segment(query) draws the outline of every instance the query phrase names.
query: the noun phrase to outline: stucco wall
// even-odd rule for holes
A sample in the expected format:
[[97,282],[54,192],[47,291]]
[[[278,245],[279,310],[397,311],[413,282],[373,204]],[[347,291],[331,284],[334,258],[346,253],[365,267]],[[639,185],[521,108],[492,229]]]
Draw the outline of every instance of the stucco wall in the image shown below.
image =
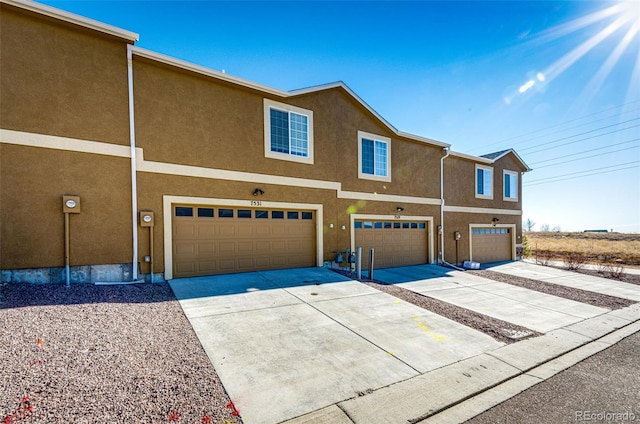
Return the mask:
[[[446,204],[452,206],[467,206],[485,208],[510,209],[518,210],[522,208],[521,195],[521,177],[520,172],[524,170],[521,164],[517,162],[512,155],[508,155],[492,164],[477,162],[454,156],[449,156],[444,162],[444,180]],[[476,164],[492,168],[493,172],[493,199],[476,198]],[[518,201],[507,201],[503,199],[504,187],[503,170],[508,170],[518,172]]]
[[480,213],[472,214],[447,212],[444,216],[444,247],[445,260],[451,263],[456,263],[456,243],[454,233],[458,230],[461,234],[461,238],[458,242],[458,261],[462,262],[466,260],[470,260],[470,246],[469,241],[471,236],[469,230],[469,224],[476,224],[491,227],[494,217],[499,219],[498,223],[501,225],[511,224],[515,225],[515,243],[518,244],[522,242],[521,238],[522,234],[521,219],[521,215],[507,215],[492,213]]
[[15,8],[2,3],[0,7],[0,90],[2,97],[0,104],[0,121],[3,128],[22,131],[92,140],[126,145],[129,141],[128,120],[126,43],[116,38],[23,11],[16,12]]
[[[378,120],[355,101],[341,87],[285,99],[174,68],[136,56],[134,63],[134,75],[137,145],[144,149],[145,159],[194,166],[342,182],[344,190],[439,198],[439,158],[442,153],[442,148],[396,137]],[[313,111],[314,127],[314,164],[304,164],[264,157],[264,97],[273,100]],[[358,179],[358,129],[391,138],[391,163],[392,181],[384,183]]]
[[123,263],[129,262],[132,258],[131,209],[129,159],[101,156],[91,154],[0,144],[0,255],[0,269],[50,267],[64,265],[64,215],[62,211],[62,195],[67,194],[79,195],[81,199],[81,213],[72,215],[70,221],[71,247],[70,251],[71,265],[89,265]]

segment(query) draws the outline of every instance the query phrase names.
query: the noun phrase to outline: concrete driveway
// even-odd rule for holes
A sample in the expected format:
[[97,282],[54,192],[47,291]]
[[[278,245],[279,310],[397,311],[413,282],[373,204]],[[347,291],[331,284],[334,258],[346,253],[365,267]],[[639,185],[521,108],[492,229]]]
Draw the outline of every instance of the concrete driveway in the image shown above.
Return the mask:
[[640,286],[638,285],[587,275],[521,261],[516,261],[486,268],[493,271],[546,282],[618,297],[640,302]]
[[225,387],[246,424],[281,422],[465,359],[502,346],[491,337],[325,269],[319,268],[299,269],[171,280],[171,286]]
[[[379,270],[373,275],[376,279],[468,309],[544,333],[608,312],[609,310],[503,283],[479,277],[471,274],[432,265],[406,267]],[[491,269],[498,271],[499,267]]]

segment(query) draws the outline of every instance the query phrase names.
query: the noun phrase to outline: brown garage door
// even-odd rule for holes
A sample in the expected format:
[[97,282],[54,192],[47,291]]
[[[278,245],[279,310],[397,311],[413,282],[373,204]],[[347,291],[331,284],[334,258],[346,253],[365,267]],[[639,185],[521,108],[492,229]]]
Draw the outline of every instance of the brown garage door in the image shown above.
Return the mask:
[[193,276],[312,266],[316,266],[315,212],[299,210],[251,209],[208,206],[181,206],[173,206],[173,266],[174,278]]
[[486,263],[512,260],[512,238],[511,229],[507,228],[502,228],[489,227],[485,228],[472,228],[472,260],[481,263]]
[[359,220],[355,222],[355,247],[362,247],[362,266],[364,270],[368,265],[369,248],[373,247],[375,251],[374,268],[383,268],[424,264],[428,262],[428,230],[425,222],[407,221],[380,221]]

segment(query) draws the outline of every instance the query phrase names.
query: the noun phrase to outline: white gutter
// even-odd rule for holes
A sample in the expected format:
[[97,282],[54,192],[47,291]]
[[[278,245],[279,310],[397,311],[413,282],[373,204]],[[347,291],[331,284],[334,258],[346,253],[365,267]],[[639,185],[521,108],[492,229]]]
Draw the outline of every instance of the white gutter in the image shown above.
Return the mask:
[[444,258],[444,209],[445,205],[444,190],[444,160],[451,154],[449,148],[445,148],[446,154],[441,158],[440,167],[440,198],[441,202],[440,219],[440,241],[439,264],[445,263]]
[[138,243],[137,220],[137,181],[136,152],[135,133],[133,83],[133,71],[132,46],[127,44],[128,84],[129,116],[131,171],[132,217],[133,251],[132,266],[132,277],[133,281],[138,281],[138,269],[137,265],[138,259]]
[[123,39],[131,42],[139,41],[139,34],[126,30],[101,22],[82,16],[78,15],[37,2],[28,0],[0,0],[0,3],[4,3],[16,7],[77,25],[97,31]]

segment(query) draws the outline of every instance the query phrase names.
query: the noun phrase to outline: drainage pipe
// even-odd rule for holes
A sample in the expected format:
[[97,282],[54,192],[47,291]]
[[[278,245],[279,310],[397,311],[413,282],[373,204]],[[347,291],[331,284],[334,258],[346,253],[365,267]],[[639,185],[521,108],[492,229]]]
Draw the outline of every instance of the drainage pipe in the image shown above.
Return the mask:
[[70,287],[70,228],[69,230],[70,222],[70,213],[66,212],[64,213],[65,221],[64,225],[65,231],[65,277],[66,287]]
[[450,152],[449,148],[444,148],[446,154],[442,157],[440,163],[440,199],[441,203],[440,214],[440,223],[441,227],[440,236],[440,241],[439,264],[445,263],[444,256],[444,208],[445,204],[444,191],[444,173],[443,169],[444,165],[444,160],[449,156]]
[[133,240],[132,277],[133,281],[138,280],[138,269],[137,265],[138,259],[138,241],[137,218],[137,175],[136,152],[135,133],[133,83],[133,72],[132,45],[127,44],[128,97],[129,109],[130,152],[131,160],[131,184],[132,206],[132,230]]

